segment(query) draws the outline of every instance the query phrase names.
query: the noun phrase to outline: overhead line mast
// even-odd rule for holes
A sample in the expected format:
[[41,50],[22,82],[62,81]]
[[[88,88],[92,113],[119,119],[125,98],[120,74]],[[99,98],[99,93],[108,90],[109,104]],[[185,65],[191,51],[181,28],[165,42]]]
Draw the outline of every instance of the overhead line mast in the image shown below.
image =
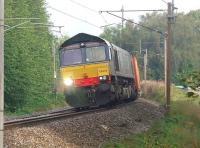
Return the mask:
[[4,127],[4,0],[0,0],[0,148],[3,148],[3,143]]
[[[120,38],[122,38],[124,23],[124,21],[130,22],[137,25],[142,26],[144,28],[148,29],[152,31],[154,31],[163,35],[165,34],[160,31],[156,29],[151,28],[147,26],[145,26],[141,24],[135,22],[124,18],[124,12],[130,12],[145,11],[166,11],[161,9],[155,10],[124,10],[124,7],[122,6],[121,10],[110,10],[98,11],[101,13],[105,12],[111,15],[121,19],[121,27]],[[121,17],[110,12],[119,12],[123,13],[121,15]],[[121,43],[120,41],[120,45],[121,47]]]
[[[150,30],[153,31],[154,31],[162,35],[164,35],[164,33],[156,29],[143,25],[130,20],[124,18],[124,12],[136,12],[141,11],[139,12],[144,11],[167,11],[163,9],[158,9],[146,10],[148,9],[142,10],[143,9],[139,10],[124,10],[124,9],[123,5],[121,10],[108,10],[98,11],[101,13],[105,12],[109,14],[118,18],[122,19],[122,29],[123,27],[123,22],[126,21],[130,22],[137,25]],[[119,16],[112,13],[110,12],[120,12],[122,13],[122,17]]]
[[171,59],[172,51],[172,25],[174,22],[175,21],[174,10],[178,8],[174,7],[174,2],[173,0],[171,4],[171,2],[167,3],[168,8],[167,25],[167,32],[165,40],[166,38],[165,58],[165,91],[166,103],[166,107],[168,111],[170,110],[171,94],[171,72],[172,66],[171,68],[172,63]]
[[122,20],[122,27],[123,29],[124,16],[124,12],[144,12],[144,11],[148,12],[157,11],[155,12],[160,11],[166,11],[168,10],[160,9],[154,9],[150,10],[148,9],[144,9],[130,10],[125,10],[123,6],[122,6],[121,10],[107,10],[99,11],[100,13],[107,12],[107,13],[110,12],[108,13],[115,12],[121,12],[122,14],[122,18],[121,16]]
[[[144,11],[148,12],[157,11],[155,12],[160,11],[166,11],[168,10],[162,9],[150,9],[152,10],[148,9],[141,9],[129,10],[125,10],[123,9],[123,12],[144,12]],[[100,11],[101,13],[104,12],[122,12],[122,8],[121,10],[106,10]],[[123,6],[121,7],[123,8]]]

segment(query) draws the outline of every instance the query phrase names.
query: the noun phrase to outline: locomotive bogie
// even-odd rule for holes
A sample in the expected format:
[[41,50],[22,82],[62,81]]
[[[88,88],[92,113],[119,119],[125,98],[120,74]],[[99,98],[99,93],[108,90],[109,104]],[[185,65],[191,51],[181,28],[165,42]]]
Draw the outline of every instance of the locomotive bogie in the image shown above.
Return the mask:
[[112,101],[111,94],[112,96],[112,92],[110,91],[111,87],[111,85],[109,84],[100,84],[100,85],[89,87],[71,87],[65,90],[65,92],[66,102],[70,105],[77,108],[78,107],[93,106],[97,106],[104,105]]

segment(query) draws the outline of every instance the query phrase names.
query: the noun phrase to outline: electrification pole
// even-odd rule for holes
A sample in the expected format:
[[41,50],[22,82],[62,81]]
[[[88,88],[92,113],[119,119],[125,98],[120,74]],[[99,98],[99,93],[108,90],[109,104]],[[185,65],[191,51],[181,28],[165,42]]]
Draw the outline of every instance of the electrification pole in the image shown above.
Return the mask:
[[56,82],[57,75],[56,70],[56,51],[55,42],[53,38],[52,43],[52,50],[53,62],[54,76],[54,86],[55,100],[57,97],[57,90],[56,85],[57,87]]
[[147,75],[147,49],[145,49],[144,60],[144,77],[145,83],[146,85]]
[[167,20],[168,18],[167,25],[167,37],[166,37],[167,39],[165,55],[165,75],[166,73],[165,82],[165,91],[166,95],[165,93],[166,99],[166,106],[169,111],[170,107],[170,102],[171,88],[170,90],[171,84],[171,58],[172,42],[172,25],[174,18],[173,13],[173,9],[174,11],[173,5],[172,3],[168,3],[168,15]]
[[4,125],[4,0],[0,0],[0,148],[3,148],[3,137],[4,133],[3,135]]
[[122,4],[122,10],[121,8],[122,16],[122,28],[123,30],[124,22],[124,8]]

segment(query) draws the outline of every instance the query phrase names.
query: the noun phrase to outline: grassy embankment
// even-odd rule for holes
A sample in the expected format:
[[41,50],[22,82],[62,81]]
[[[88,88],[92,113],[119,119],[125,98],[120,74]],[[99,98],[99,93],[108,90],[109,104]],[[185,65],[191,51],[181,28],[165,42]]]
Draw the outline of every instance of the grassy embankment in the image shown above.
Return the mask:
[[62,94],[57,94],[56,98],[53,93],[52,95],[49,95],[49,98],[40,98],[33,100],[31,100],[27,101],[27,102],[23,107],[19,108],[18,108],[14,111],[13,112],[9,111],[6,110],[6,115],[9,116],[18,116],[22,115],[31,114],[37,112],[43,112],[58,108],[64,107],[68,105],[66,103],[64,97]]
[[30,100],[32,99],[27,100],[27,102],[21,108],[17,108],[13,111],[9,110],[6,110],[6,116],[17,116],[31,114],[37,112],[43,112],[48,111],[54,109],[65,107],[67,106],[67,105],[63,92],[62,82],[58,81],[57,82],[57,89],[56,87],[57,92],[56,97],[53,91],[51,92],[49,92],[49,96],[45,98],[46,97],[43,97],[35,99]]
[[[185,92],[174,87],[172,87],[172,102],[171,109],[170,113],[163,118],[156,122],[151,129],[146,132],[128,137],[119,141],[113,141],[108,143],[103,147],[110,148],[132,148],[136,147],[141,148],[194,148],[200,148],[200,97],[192,98],[188,98]],[[144,90],[144,83],[142,86],[144,91],[142,96],[146,98],[151,98],[156,101],[158,101],[162,104],[164,104],[164,84],[161,82],[148,81],[146,84],[146,88]]]

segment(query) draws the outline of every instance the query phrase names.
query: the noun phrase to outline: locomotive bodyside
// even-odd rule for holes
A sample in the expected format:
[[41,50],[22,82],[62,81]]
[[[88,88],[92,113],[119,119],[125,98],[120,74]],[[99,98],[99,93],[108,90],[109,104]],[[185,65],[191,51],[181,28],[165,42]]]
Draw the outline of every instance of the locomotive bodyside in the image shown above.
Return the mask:
[[117,46],[112,44],[111,52],[112,56],[111,61],[111,71],[112,75],[116,75],[120,77],[130,78],[132,79],[134,78],[132,65],[131,61],[132,57],[129,52],[125,50],[120,48],[121,47],[117,47]]

